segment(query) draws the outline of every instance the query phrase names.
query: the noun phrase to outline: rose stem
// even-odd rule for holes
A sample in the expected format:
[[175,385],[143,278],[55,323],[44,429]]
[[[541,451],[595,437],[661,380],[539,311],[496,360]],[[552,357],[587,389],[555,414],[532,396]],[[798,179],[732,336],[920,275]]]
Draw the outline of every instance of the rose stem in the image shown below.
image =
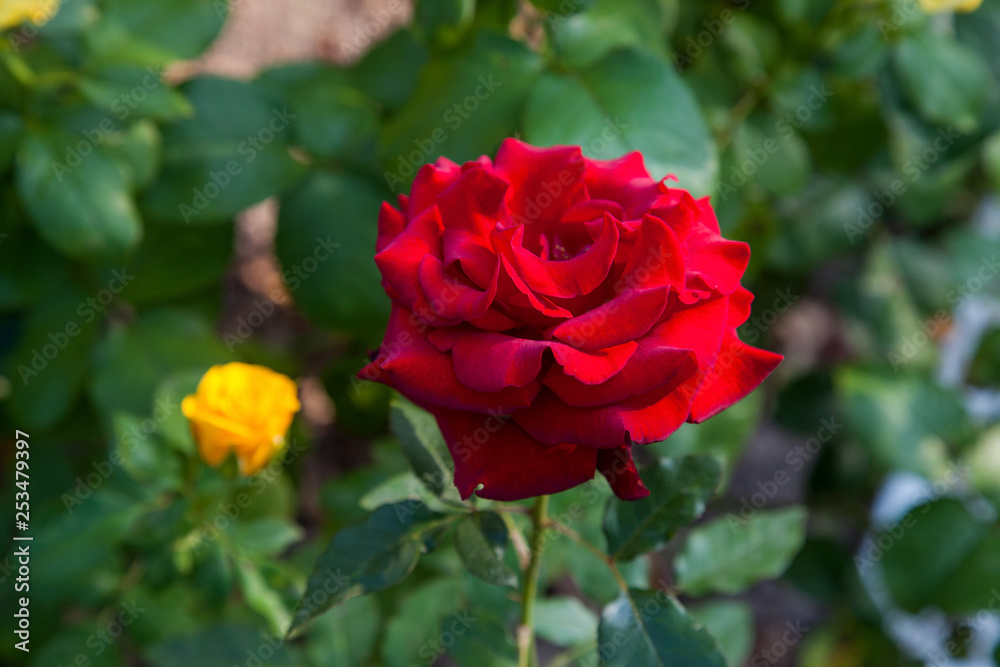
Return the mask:
[[518,630],[518,639],[519,667],[536,667],[538,662],[534,633],[534,616],[542,556],[544,550],[543,537],[548,524],[547,513],[549,496],[543,495],[538,497],[531,513],[533,528],[531,539],[531,553],[528,568],[524,576],[521,624]]

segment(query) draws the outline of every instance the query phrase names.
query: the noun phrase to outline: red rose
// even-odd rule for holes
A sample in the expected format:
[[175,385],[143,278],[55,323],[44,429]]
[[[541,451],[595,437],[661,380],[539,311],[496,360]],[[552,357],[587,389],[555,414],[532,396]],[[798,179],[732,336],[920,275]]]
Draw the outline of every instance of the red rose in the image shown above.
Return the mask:
[[747,244],[723,239],[708,199],[695,200],[688,192],[651,179],[638,152],[610,162],[583,158],[578,147],[539,148],[508,138],[492,163],[488,157],[459,166],[443,158],[419,170],[409,196],[399,196],[399,210],[383,203],[375,259],[393,304],[385,339],[375,359],[358,376],[388,384],[435,415],[455,462],[455,483],[464,499],[474,493],[495,500],[514,500],[561,491],[590,480],[599,469],[620,498],[635,499],[648,495],[632,460],[630,445],[662,441],[686,421],[701,422],[743,398],[771,372],[783,357],[741,343],[735,329],[748,318],[752,295],[739,284],[751,254]]

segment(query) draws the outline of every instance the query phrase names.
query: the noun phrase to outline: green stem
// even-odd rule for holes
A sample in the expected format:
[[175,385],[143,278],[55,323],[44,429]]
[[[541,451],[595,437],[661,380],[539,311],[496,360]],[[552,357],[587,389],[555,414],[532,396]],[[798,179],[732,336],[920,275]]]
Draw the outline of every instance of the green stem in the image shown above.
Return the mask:
[[547,511],[549,497],[544,495],[538,497],[531,513],[533,529],[531,540],[531,550],[529,564],[524,576],[521,623],[518,629],[518,667],[537,667],[538,661],[534,633],[534,616],[542,557],[544,549],[543,538],[548,524]]

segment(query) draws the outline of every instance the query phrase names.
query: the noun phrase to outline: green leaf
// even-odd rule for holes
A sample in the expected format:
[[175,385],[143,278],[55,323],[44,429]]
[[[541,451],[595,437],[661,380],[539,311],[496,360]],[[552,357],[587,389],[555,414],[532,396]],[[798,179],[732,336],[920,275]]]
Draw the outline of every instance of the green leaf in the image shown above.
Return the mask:
[[627,560],[660,548],[682,528],[692,522],[704,513],[706,502],[715,492],[721,480],[723,463],[718,457],[706,455],[694,455],[676,459],[661,459],[657,465],[643,470],[642,477],[650,491],[649,497],[630,502],[614,498],[608,504],[603,526],[610,555],[617,560]]
[[951,38],[929,30],[905,36],[896,49],[894,60],[895,69],[904,89],[925,118],[933,123],[952,124],[962,133],[978,128],[980,116],[994,83],[989,68],[979,55]]
[[659,0],[594,0],[588,3],[584,11],[567,15],[565,8],[568,3],[575,9],[585,3],[578,2],[566,3],[555,0],[551,4],[553,13],[550,17],[553,39],[553,45],[559,59],[571,67],[578,68],[587,67],[617,48],[628,47],[640,48],[663,55],[666,42],[666,16],[663,3]]
[[[134,202],[128,190],[129,184],[116,163],[103,148],[87,139],[69,139],[69,135],[31,134],[21,144],[18,155],[18,191],[40,235],[62,253],[80,259],[118,259],[140,242],[142,235],[142,224]],[[90,152],[83,158],[84,151],[70,147],[85,146]]]
[[662,667],[667,664],[673,667],[725,667],[726,661],[715,639],[693,619],[688,615],[678,601],[667,593],[630,589],[627,596],[623,595],[603,609],[598,632],[598,645],[616,648],[602,654],[601,667]]
[[117,409],[140,414],[149,412],[157,385],[169,375],[186,370],[196,370],[203,373],[212,365],[232,360],[205,321],[190,312],[179,310],[160,310],[147,313],[132,325],[115,325],[94,350],[94,370],[90,378],[90,394],[96,405],[109,415]]
[[609,160],[633,151],[642,151],[647,167],[655,179],[674,173],[679,179],[679,187],[691,190],[696,196],[713,192],[718,166],[716,148],[693,95],[671,66],[664,60],[633,50],[617,51],[588,69],[573,75],[547,73],[540,78],[529,99],[524,122],[525,139],[536,145],[570,144],[582,146],[585,156]]
[[506,525],[498,514],[487,512],[475,512],[463,519],[457,525],[455,536],[456,546],[459,556],[469,572],[481,580],[494,585],[515,588],[518,580],[516,573],[502,561],[508,537]]
[[117,161],[130,188],[140,190],[151,184],[158,174],[161,162],[162,146],[161,136],[157,127],[153,121],[146,119],[132,124],[126,131],[113,133],[107,136],[104,147],[111,158]]
[[70,410],[78,396],[84,380],[91,349],[99,332],[99,319],[87,315],[85,295],[70,288],[63,295],[42,301],[28,313],[20,340],[9,359],[5,373],[13,386],[8,406],[12,417],[28,428],[42,429],[53,426]]
[[842,367],[836,377],[837,392],[846,415],[846,422],[855,436],[884,464],[933,476],[944,463],[943,439],[954,439],[963,432],[965,421],[964,411],[956,396],[936,383],[923,378],[870,372],[862,369]]
[[390,429],[400,442],[402,450],[416,475],[429,490],[437,496],[443,496],[447,490],[454,490],[451,459],[445,442],[434,418],[430,413],[417,407],[405,399],[394,397],[390,404]]
[[328,665],[340,667],[367,667],[373,664],[372,657],[377,644],[380,626],[379,609],[377,601],[374,597],[360,597],[348,601],[316,619],[311,625],[306,640],[305,651],[313,665]]
[[485,614],[456,615],[456,619],[446,618],[442,624],[440,631],[442,639],[447,632],[454,639],[454,643],[448,650],[448,655],[462,667],[514,667],[517,663],[517,649],[507,629],[500,620]]
[[192,115],[193,107],[182,95],[164,81],[160,72],[151,67],[113,65],[99,69],[91,75],[81,79],[79,83],[80,91],[88,101],[96,107],[110,112],[121,122],[130,117],[148,117],[162,122]]
[[380,339],[390,303],[380,285],[380,275],[374,261],[378,211],[384,194],[368,181],[354,175],[316,170],[305,181],[282,200],[275,246],[285,283],[297,306],[316,324],[356,334],[373,343]]
[[99,63],[127,63],[141,65],[160,65],[178,60],[194,58],[202,53],[218,34],[225,20],[228,8],[228,3],[203,0],[152,0],[138,4],[129,0],[103,0],[101,17],[96,25],[86,31],[90,54]]
[[769,115],[762,114],[750,119],[741,126],[734,137],[732,149],[733,169],[724,171],[724,175],[729,175],[729,185],[734,185],[737,173],[744,177],[749,176],[769,192],[776,195],[789,195],[803,189],[810,174],[810,157],[807,145],[798,134],[793,131],[788,123]]
[[406,502],[381,507],[370,515],[363,524],[346,528],[335,535],[318,561],[294,616],[293,624],[289,630],[290,635],[330,607],[355,597],[384,589],[405,579],[415,567],[420,556],[427,548],[426,539],[428,534],[456,520],[455,516],[450,517],[432,512],[421,503]]
[[255,558],[278,555],[290,546],[303,538],[304,530],[298,525],[285,518],[271,517],[263,517],[247,521],[234,521],[226,534],[228,539],[236,548],[238,552],[248,557]]
[[271,657],[266,660],[267,667],[294,667],[300,663],[292,658],[280,636],[266,635],[251,627],[241,626],[217,626],[202,629],[193,634],[169,638],[146,650],[143,657],[154,667],[219,667],[223,665],[242,664],[248,660],[248,655],[268,653]]
[[[885,583],[894,601],[902,607],[915,613],[928,606],[938,607],[949,613],[957,615],[987,608],[1000,584],[1000,566],[996,558],[1000,544],[1000,533],[975,519],[958,499],[942,498],[916,507],[894,524],[887,526],[858,552],[855,563],[862,573],[878,564],[885,576]],[[959,480],[956,475],[951,481],[956,484]]]
[[459,612],[461,601],[458,579],[452,578],[442,578],[414,587],[396,607],[393,615],[388,621],[384,635],[381,653],[388,667],[409,667],[413,664],[427,660],[426,653],[429,641],[440,629],[447,618],[453,615],[462,616],[467,613]]
[[452,46],[460,40],[465,30],[471,26],[476,10],[476,0],[418,0],[414,10],[414,21],[428,41],[443,46]]
[[[982,148],[983,162],[990,186],[995,193],[1000,193],[1000,131],[992,133],[983,143]],[[3,162],[2,157],[0,157],[0,166]],[[0,148],[0,156],[2,156],[2,148]]]
[[293,141],[315,156],[368,165],[374,163],[378,122],[378,106],[365,95],[347,84],[344,71],[317,62],[279,67],[265,72],[258,77],[256,83],[288,104],[291,112]]
[[401,192],[422,165],[443,155],[459,163],[475,159],[483,154],[493,154],[503,139],[515,135],[527,95],[541,67],[540,59],[522,43],[492,33],[482,33],[464,52],[432,57],[423,70],[411,100],[384,125],[381,144],[386,183],[395,192]]
[[[107,626],[94,618],[72,628],[63,628],[57,636],[45,642],[31,663],[31,667],[45,667],[53,665],[73,665],[81,655],[85,656],[87,667],[120,667],[123,663],[120,648],[117,642],[99,643],[95,642],[102,633],[107,637]],[[97,645],[102,649],[99,653],[91,650]],[[33,654],[36,649],[32,647]]]
[[[127,296],[130,303],[144,306],[190,295],[195,291],[216,287],[233,258],[234,233],[232,227],[225,225],[195,227],[153,224],[146,227],[144,239],[128,262],[129,269],[142,278],[129,284]],[[183,265],[179,264],[178,258],[185,258]]]
[[152,417],[159,425],[159,434],[168,445],[177,451],[190,455],[196,452],[190,424],[180,408],[183,398],[195,393],[203,373],[197,370],[190,370],[171,374],[158,384],[155,390],[152,407]]
[[689,615],[702,625],[717,640],[729,666],[736,667],[744,665],[754,645],[754,621],[753,612],[746,603],[736,601],[720,600],[706,603],[688,609]]
[[401,29],[376,45],[356,65],[346,72],[353,86],[381,104],[385,109],[394,110],[402,106],[410,97],[416,85],[420,71],[427,62],[428,56],[426,48],[419,43],[410,29]]
[[168,445],[152,435],[157,427],[156,421],[152,418],[117,411],[113,416],[112,423],[117,454],[121,459],[121,465],[133,478],[149,487],[161,489],[180,488],[182,479],[180,462]]
[[270,586],[256,564],[244,561],[240,563],[237,571],[240,588],[247,605],[266,619],[271,632],[276,635],[282,635],[291,622],[291,615],[278,593]]
[[538,600],[536,607],[535,629],[538,636],[559,646],[575,646],[594,641],[598,630],[598,616],[577,597],[550,597]]
[[14,158],[20,139],[24,124],[22,118],[18,115],[10,111],[2,110],[0,113],[0,174],[4,173]]
[[142,201],[143,209],[152,217],[169,222],[206,223],[229,221],[236,213],[283,190],[294,182],[303,169],[288,153],[293,117],[287,106],[274,100],[253,84],[208,76],[189,80],[180,90],[195,108],[195,116],[163,127],[164,163],[161,178],[146,193]]
[[783,573],[804,543],[807,513],[803,507],[796,506],[777,510],[760,512],[746,521],[731,516],[721,517],[694,529],[690,534],[674,564],[678,582],[687,594],[697,595],[713,592],[732,594],[741,592],[760,580],[775,578]]

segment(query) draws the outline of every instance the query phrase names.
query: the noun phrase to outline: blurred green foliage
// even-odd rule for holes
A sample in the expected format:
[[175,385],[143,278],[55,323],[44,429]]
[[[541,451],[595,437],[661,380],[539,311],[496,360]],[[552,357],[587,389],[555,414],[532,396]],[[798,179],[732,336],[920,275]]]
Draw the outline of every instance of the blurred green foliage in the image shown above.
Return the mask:
[[[632,652],[602,657],[602,665],[638,664],[683,645],[698,665],[744,664],[754,650],[756,616],[738,592],[787,570],[778,585],[806,598],[810,631],[795,648],[802,666],[912,664],[891,638],[861,576],[872,561],[895,604],[911,612],[937,607],[956,623],[989,604],[1000,579],[997,563],[1000,456],[996,412],[970,411],[975,395],[1000,385],[1000,330],[996,321],[973,335],[959,313],[998,302],[1000,237],[1000,0],[988,0],[973,14],[926,16],[910,0],[533,0],[419,0],[413,18],[346,68],[320,62],[282,65],[245,82],[203,75],[178,83],[163,68],[204,53],[227,19],[222,0],[65,0],[62,10],[41,28],[26,23],[0,34],[0,344],[4,471],[14,468],[14,428],[30,433],[32,665],[311,665],[408,667],[448,655],[461,665],[510,665],[518,610],[509,588],[519,565],[507,534],[527,522],[501,519],[489,502],[460,510],[451,484],[441,484],[442,444],[405,402],[390,408],[390,391],[351,380],[380,336],[389,309],[372,259],[379,203],[404,192],[419,166],[442,155],[460,161],[492,153],[507,135],[542,144],[573,143],[602,159],[641,149],[654,176],[676,173],[681,187],[712,196],[724,233],[753,246],[748,281],[757,296],[743,339],[786,352],[786,362],[757,397],[649,449],[661,503],[622,505],[599,482],[553,497],[551,514],[581,536],[624,559],[667,544],[662,555],[620,563],[634,602],[660,605],[670,613],[638,620],[600,558],[561,537],[546,552],[537,632],[565,665],[594,664],[597,636],[628,633]],[[201,465],[178,404],[210,364],[238,359],[320,379],[335,408],[333,427],[296,426],[285,457],[251,480]],[[232,313],[235,214],[272,197],[281,206],[274,252],[300,320],[277,344],[258,336],[253,311]],[[955,469],[969,472],[889,526],[871,522],[869,510],[885,476],[902,470],[941,484]],[[725,492],[756,430],[793,436],[772,467]],[[331,572],[347,580],[297,618],[297,602],[329,582]],[[9,554],[0,568],[2,608],[15,608]],[[808,482],[790,498],[776,474],[805,468]],[[673,598],[645,590],[672,573],[688,612]],[[263,321],[288,307],[268,293],[253,302]],[[783,494],[748,513],[758,482]],[[328,607],[289,642],[284,630]],[[23,658],[5,639],[0,662]],[[339,451],[361,442],[359,461]],[[885,554],[865,554],[867,534]],[[708,509],[709,522],[682,529]],[[965,339],[966,353],[941,351]],[[18,491],[4,474],[5,499]],[[723,498],[708,501],[721,477]]]

